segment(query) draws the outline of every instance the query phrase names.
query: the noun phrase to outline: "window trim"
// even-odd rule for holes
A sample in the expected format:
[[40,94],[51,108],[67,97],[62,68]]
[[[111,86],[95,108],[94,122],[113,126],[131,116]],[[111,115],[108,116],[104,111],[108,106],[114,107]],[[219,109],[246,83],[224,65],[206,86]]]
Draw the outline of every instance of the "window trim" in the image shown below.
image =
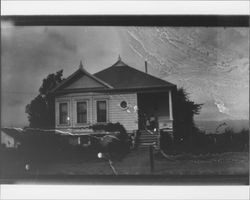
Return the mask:
[[[60,100],[56,103],[58,103],[58,116],[57,125],[60,126],[69,126],[72,119],[71,120],[70,113],[70,101],[68,100]],[[68,122],[66,123],[60,123],[60,104],[63,104],[61,103],[66,103],[67,105],[67,114],[70,119],[66,121]]]
[[[76,110],[75,117],[76,115],[75,125],[85,125],[89,123],[89,104],[88,99],[76,99],[75,102],[75,112]],[[77,103],[79,102],[86,102],[86,113],[87,111],[86,115],[87,114],[86,118],[86,122],[82,123],[78,123],[77,114]]]
[[[99,98],[101,99],[97,98],[99,99],[95,99],[95,119],[97,124],[105,124],[109,122],[109,113],[108,115],[109,110],[108,99],[104,98]],[[97,102],[100,101],[105,101],[106,103],[106,122],[98,122],[97,119]]]
[[[129,108],[129,104],[126,100],[122,100],[119,105],[121,106],[119,107],[123,110],[127,110]],[[122,107],[122,103],[126,103],[126,107]]]

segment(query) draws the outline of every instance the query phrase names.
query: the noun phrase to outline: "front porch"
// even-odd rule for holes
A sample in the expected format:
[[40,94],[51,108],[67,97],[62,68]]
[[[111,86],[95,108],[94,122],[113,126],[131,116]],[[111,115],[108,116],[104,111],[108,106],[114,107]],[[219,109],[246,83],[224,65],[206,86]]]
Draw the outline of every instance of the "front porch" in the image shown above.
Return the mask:
[[138,93],[137,92],[138,114],[138,125],[137,140],[138,146],[147,146],[152,145],[159,149],[160,145],[160,140],[161,134],[168,134],[173,140],[173,112],[172,93],[171,89],[166,91]]
[[172,92],[173,91],[169,90],[165,92],[159,92],[141,93],[137,93],[138,113],[138,126],[139,130],[144,130],[149,129],[147,130],[160,129],[173,129],[173,115]]

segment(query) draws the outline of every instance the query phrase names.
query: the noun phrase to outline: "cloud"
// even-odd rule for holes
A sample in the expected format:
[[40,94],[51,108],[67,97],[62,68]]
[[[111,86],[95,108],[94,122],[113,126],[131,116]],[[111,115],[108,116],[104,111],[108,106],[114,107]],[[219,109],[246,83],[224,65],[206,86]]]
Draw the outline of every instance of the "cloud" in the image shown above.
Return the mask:
[[11,97],[7,103],[8,106],[15,106],[19,105],[23,103],[23,100],[20,98],[13,99]]
[[87,71],[94,73],[112,65],[116,61],[118,54],[122,53],[122,59],[130,65],[144,71],[144,60],[148,59],[150,73],[183,87],[190,93],[190,98],[197,103],[205,103],[200,116],[204,119],[212,118],[217,119],[230,115],[245,118],[249,117],[249,37],[248,28],[225,28],[187,27],[183,28],[163,27],[75,27],[34,26],[30,27],[15,26],[10,22],[2,22],[1,65],[1,76],[2,90],[22,93],[24,94],[8,96],[2,104],[9,117],[5,121],[23,121],[25,105],[37,94],[43,78],[50,74],[64,68],[64,76],[68,76],[78,68],[81,59]]
[[[197,103],[204,103],[200,116],[204,119],[213,118],[214,120],[226,117],[232,117],[244,119],[249,118],[249,103],[249,32],[247,28],[197,27],[190,28],[186,27],[182,28],[163,27],[151,28],[138,27],[134,28],[130,28],[128,33],[131,39],[130,40],[131,49],[144,58],[141,59],[148,59],[151,64],[149,67],[154,66],[159,66],[158,72],[158,76],[168,81],[175,83],[179,87],[183,87],[190,95],[191,100]],[[211,101],[211,105],[206,103]]]
[[64,68],[64,78],[78,69],[79,61],[83,59],[85,67],[88,71],[93,72],[108,66],[112,64],[112,56],[114,56],[114,52],[119,52],[119,39],[116,34],[116,30],[106,27],[102,28],[88,27],[54,27],[32,26],[28,27],[20,26],[15,26],[11,23],[4,22],[4,29],[2,29],[1,48],[1,80],[2,90],[9,94],[3,93],[2,110],[4,117],[2,121],[7,125],[11,123],[27,124],[27,118],[25,114],[25,106],[38,94],[38,90],[43,80],[48,74],[53,73]]
[[66,49],[67,50],[76,52],[77,48],[77,45],[67,40],[67,36],[66,38],[65,36],[60,34],[59,32],[55,31],[47,31],[48,33],[49,40],[54,41],[54,42],[59,44],[59,46],[60,44],[62,49]]
[[72,60],[71,56],[76,53],[76,47],[74,44],[70,45],[64,37],[59,34],[55,34],[52,36],[44,33],[44,27],[24,27],[6,26],[6,30],[3,30],[1,49],[2,49],[1,56],[2,65],[1,83],[3,92],[2,97],[2,110],[4,116],[2,122],[7,125],[12,124],[27,124],[27,118],[25,114],[25,107],[32,99],[32,98],[38,94],[38,90],[44,78],[49,74],[55,72],[61,68],[63,68],[65,63],[64,60]]

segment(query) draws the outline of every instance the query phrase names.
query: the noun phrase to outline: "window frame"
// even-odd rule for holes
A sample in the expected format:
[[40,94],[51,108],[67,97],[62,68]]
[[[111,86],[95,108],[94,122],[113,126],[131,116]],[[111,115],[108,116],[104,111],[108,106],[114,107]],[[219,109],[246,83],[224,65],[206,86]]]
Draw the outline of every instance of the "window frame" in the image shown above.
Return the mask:
[[[87,99],[79,99],[75,100],[75,106],[76,116],[75,114],[76,118],[75,124],[78,125],[84,125],[88,124],[89,120],[89,104]],[[82,103],[80,102],[85,102],[86,104],[86,122],[80,123],[78,121],[78,116],[77,103]]]
[[[69,101],[59,101],[58,104],[58,125],[61,126],[69,126],[70,124],[71,119],[70,116],[70,110]],[[61,114],[60,105],[62,104],[66,104],[67,106],[67,119],[66,117],[67,123],[61,123]],[[70,118],[68,121],[68,117]]]
[[[109,120],[108,115],[109,117],[108,113],[109,107],[108,103],[108,99],[95,99],[95,109],[96,119],[96,123],[100,124],[104,124],[108,123]],[[100,102],[101,101],[105,101],[106,103],[106,121],[104,122],[98,122],[98,109],[97,108],[98,102]]]
[[[123,110],[126,110],[130,107],[128,106],[129,104],[126,100],[122,100],[119,105],[121,106],[119,107]],[[126,105],[126,107],[122,107],[122,103],[125,103]]]

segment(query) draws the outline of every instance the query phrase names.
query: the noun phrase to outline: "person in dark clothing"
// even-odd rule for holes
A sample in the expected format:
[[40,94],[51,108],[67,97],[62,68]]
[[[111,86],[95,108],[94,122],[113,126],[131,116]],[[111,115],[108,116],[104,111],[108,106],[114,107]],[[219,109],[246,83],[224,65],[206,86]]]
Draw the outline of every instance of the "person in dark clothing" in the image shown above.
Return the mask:
[[150,130],[153,130],[157,128],[157,126],[156,117],[152,114],[149,119],[150,126]]

